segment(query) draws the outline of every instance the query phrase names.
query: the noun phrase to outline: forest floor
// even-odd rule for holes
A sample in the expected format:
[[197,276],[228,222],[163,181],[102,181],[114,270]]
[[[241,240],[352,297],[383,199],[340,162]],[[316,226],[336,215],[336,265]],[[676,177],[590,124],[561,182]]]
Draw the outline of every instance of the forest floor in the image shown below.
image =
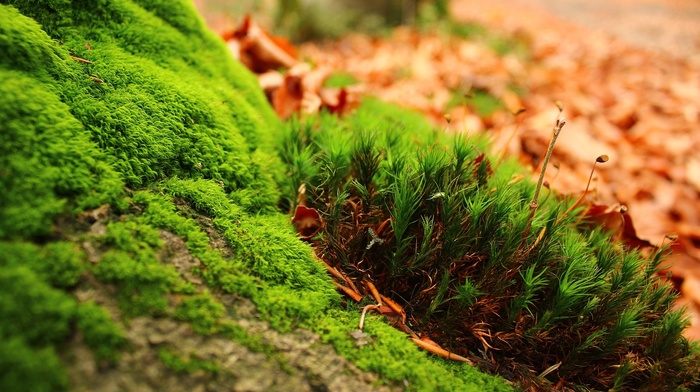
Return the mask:
[[[360,83],[348,90],[357,95],[369,94],[420,110],[446,130],[458,132],[486,132],[494,141],[494,153],[505,152],[531,166],[534,178],[547,145],[558,110],[556,102],[561,102],[567,123],[552,156],[557,169],[548,170],[548,180],[555,192],[577,196],[584,190],[595,158],[605,153],[611,160],[597,167],[590,203],[620,210],[624,204],[636,230],[636,236],[657,245],[670,242],[665,236],[675,234],[669,277],[682,295],[676,304],[688,307],[692,324],[685,335],[700,340],[700,146],[700,33],[700,3],[689,1],[662,2],[658,0],[602,2],[531,0],[493,0],[486,3],[472,0],[454,0],[450,11],[458,24],[420,30],[401,28],[380,39],[352,33],[338,40],[301,44],[297,56],[327,73],[344,72]],[[231,26],[222,25],[221,18],[203,11],[213,29],[220,33]]]

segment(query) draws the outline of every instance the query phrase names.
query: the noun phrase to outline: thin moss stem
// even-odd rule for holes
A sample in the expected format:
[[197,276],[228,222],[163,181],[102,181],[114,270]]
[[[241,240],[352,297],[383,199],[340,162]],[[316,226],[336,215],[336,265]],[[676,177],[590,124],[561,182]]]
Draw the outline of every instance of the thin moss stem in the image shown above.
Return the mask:
[[544,177],[548,163],[551,157],[552,152],[557,139],[562,129],[566,122],[563,117],[558,117],[553,128],[553,133],[552,138],[549,144],[544,160],[543,165],[538,181],[533,198],[530,204],[530,207],[533,214],[535,210],[540,206],[538,201],[539,195],[544,179]]

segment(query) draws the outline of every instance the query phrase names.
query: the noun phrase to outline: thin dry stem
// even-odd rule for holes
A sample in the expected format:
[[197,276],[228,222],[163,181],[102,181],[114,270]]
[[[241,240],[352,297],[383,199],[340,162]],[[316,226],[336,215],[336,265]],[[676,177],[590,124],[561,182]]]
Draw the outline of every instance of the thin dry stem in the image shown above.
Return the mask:
[[546,153],[541,171],[535,191],[532,202],[530,203],[530,207],[533,213],[539,206],[538,200],[540,191],[544,180],[544,177],[548,163],[551,157],[552,152],[557,139],[562,129],[566,122],[563,117],[558,117],[553,128],[553,134]]
[[593,176],[597,163],[605,163],[609,159],[607,155],[600,155],[596,160],[590,173],[586,188],[583,193],[571,207],[567,209],[567,211],[557,219],[556,223],[558,223],[581,203],[587,194],[592,180]]

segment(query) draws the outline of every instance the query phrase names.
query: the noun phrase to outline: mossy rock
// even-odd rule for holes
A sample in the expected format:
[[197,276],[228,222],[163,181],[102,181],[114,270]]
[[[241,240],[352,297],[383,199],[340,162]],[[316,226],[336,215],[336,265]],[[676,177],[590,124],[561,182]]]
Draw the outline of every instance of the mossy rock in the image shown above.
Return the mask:
[[[511,161],[493,168],[484,154],[486,141],[460,138],[453,144],[419,115],[375,101],[367,101],[354,115],[341,119],[328,115],[282,124],[276,119],[253,75],[232,59],[223,43],[203,26],[190,1],[0,1],[0,258],[0,390],[207,389],[262,390],[442,390],[507,391],[512,384],[471,367],[427,355],[383,319],[369,315],[362,342],[352,337],[360,318],[360,306],[342,298],[310,246],[300,240],[288,215],[305,185],[309,204],[325,214],[327,232],[320,233],[320,255],[359,281],[366,278],[389,283],[381,289],[410,307],[413,325],[429,335],[467,342],[470,353],[476,353],[482,343],[463,338],[460,317],[441,318],[442,313],[455,315],[487,300],[494,305],[484,320],[510,338],[523,358],[510,358],[501,342],[498,354],[479,359],[484,368],[503,373],[504,362],[524,375],[536,374],[534,385],[551,386],[568,375],[548,370],[534,347],[543,342],[575,373],[579,388],[587,385],[577,361],[564,362],[570,347],[597,354],[602,341],[615,349],[594,366],[606,377],[615,376],[616,387],[659,386],[697,387],[698,346],[683,339],[684,313],[670,310],[673,293],[653,276],[661,258],[646,259],[610,243],[603,231],[577,232],[572,215],[556,226],[565,203],[552,196],[534,216],[527,208],[534,184],[511,180],[521,170]],[[529,336],[511,333],[512,322],[535,323]],[[347,224],[351,204],[365,208],[357,217],[361,230]],[[376,238],[380,221],[390,222],[392,234]],[[501,293],[486,290],[489,279],[507,289]],[[408,295],[422,287],[427,295],[415,301]],[[589,315],[598,312],[609,316],[602,325]],[[357,268],[367,254],[376,265]],[[590,327],[588,336],[571,329],[580,325]],[[424,269],[437,273],[416,283]]]
[[[248,388],[247,380],[266,384],[268,390],[335,388],[374,389],[453,390],[463,385],[488,385],[487,390],[509,390],[505,382],[474,370],[456,370],[413,347],[401,333],[385,325],[374,347],[364,347],[362,359],[349,349],[352,325],[333,322],[337,318],[359,318],[355,309],[341,310],[341,300],[324,268],[278,208],[285,171],[276,151],[283,130],[253,76],[231,57],[223,43],[206,28],[189,1],[144,1],[0,1],[0,282],[0,391],[124,388]],[[323,342],[332,342],[354,366]],[[401,362],[409,351],[411,361]],[[292,338],[302,341],[289,347]]]

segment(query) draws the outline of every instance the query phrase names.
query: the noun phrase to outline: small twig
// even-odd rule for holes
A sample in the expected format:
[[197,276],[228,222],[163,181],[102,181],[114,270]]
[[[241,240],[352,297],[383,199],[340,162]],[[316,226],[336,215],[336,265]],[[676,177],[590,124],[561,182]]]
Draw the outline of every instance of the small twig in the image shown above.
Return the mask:
[[551,157],[552,152],[557,139],[562,129],[566,122],[565,121],[561,114],[563,110],[561,103],[557,102],[557,106],[559,109],[559,113],[556,119],[552,135],[544,160],[539,178],[532,201],[530,203],[529,223],[526,229],[523,233],[521,243],[519,247],[521,249],[523,248],[531,229],[535,213],[539,205],[538,199],[541,188],[544,181],[544,177],[548,163]]
[[542,240],[543,239],[546,232],[546,227],[547,226],[543,227],[535,241],[528,249],[525,253],[526,255],[530,253]]
[[450,352],[442,348],[426,342],[416,338],[410,338],[414,343],[425,350],[445,358],[453,360],[467,363],[472,364],[472,362],[468,359],[459,355]]
[[79,57],[73,56],[71,55],[70,57],[75,61],[82,63],[89,64],[94,64],[90,61]]
[[[334,267],[332,267],[323,260],[321,261],[325,267],[330,274],[339,280],[345,282],[349,287],[352,291],[358,295],[359,291],[352,281],[345,275]],[[351,295],[355,300],[356,295]],[[342,290],[345,291],[345,289]]]
[[385,304],[395,312],[402,316],[402,324],[405,325],[406,321],[406,313],[404,309],[398,304],[386,296],[380,295],[380,297],[383,301],[384,305]]
[[560,361],[544,370],[543,372],[538,375],[539,378],[543,378],[547,376],[549,374],[557,370],[562,364],[562,362]]
[[355,301],[357,302],[361,302],[362,298],[362,296],[358,293],[351,289],[333,280],[334,285],[341,290]]
[[368,305],[363,308],[359,324],[359,330],[361,331],[363,330],[364,322],[366,315],[366,314],[369,310],[373,310],[378,309],[381,307],[378,305]]
[[377,302],[379,306],[382,306],[382,300],[380,295],[374,284],[368,281],[366,282],[365,282],[367,287]]
[[354,283],[352,279],[346,274],[344,272],[340,271],[340,273],[344,278],[344,280],[348,285],[351,289],[358,293],[360,292],[360,291]]
[[332,267],[329,265],[324,261],[323,260],[323,264],[329,273],[338,279],[345,281],[345,279],[343,276],[336,268]]

